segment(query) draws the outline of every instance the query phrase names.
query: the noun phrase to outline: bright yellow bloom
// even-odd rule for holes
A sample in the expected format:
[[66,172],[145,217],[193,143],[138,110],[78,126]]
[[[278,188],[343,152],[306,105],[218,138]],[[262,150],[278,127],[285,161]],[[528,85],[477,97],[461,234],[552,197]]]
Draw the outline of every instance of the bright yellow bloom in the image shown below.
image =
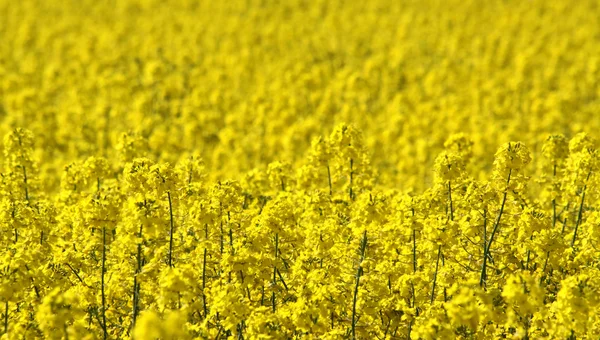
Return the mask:
[[64,1],[0,0],[0,135],[3,142],[0,163],[0,338],[7,339],[570,339],[598,338],[600,331],[600,184],[598,155],[600,54],[600,7],[596,0],[511,1],[491,0],[352,1],[336,0],[240,0],[218,1],[176,0]]

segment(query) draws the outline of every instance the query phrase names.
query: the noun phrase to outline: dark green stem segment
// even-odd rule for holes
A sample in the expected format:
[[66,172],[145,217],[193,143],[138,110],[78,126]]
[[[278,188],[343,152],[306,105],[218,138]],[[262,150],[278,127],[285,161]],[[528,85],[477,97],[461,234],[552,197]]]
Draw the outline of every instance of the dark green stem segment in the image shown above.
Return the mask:
[[413,266],[413,273],[416,273],[417,269],[417,257],[416,250],[417,252],[416,243],[416,229],[413,228],[413,233],[412,237],[413,241],[413,247],[412,251],[413,259],[412,258]]
[[359,289],[360,279],[363,273],[363,269],[362,264],[365,258],[365,254],[367,245],[367,231],[365,230],[363,234],[363,237],[361,241],[360,250],[360,259],[357,270],[355,287],[353,297],[352,313],[351,324],[351,330],[352,340],[356,339],[356,325],[357,321],[356,312],[356,307]]
[[[220,219],[220,254],[223,255],[224,251],[224,233],[222,216]],[[221,216],[223,211],[222,203],[220,203],[220,209],[219,216]]]
[[22,167],[23,171],[24,183],[25,198],[29,203],[29,197],[28,180],[26,168],[25,166]]
[[9,303],[7,299],[5,302],[4,325],[4,333],[5,335],[8,331],[8,315]]
[[586,181],[583,187],[582,191],[582,195],[578,212],[578,214],[575,226],[573,237],[571,244],[571,248],[574,248],[575,243],[577,238],[578,230],[578,228],[581,222],[585,197],[586,193],[587,183],[591,175],[591,171],[590,171],[587,176]]
[[486,243],[484,250],[483,261],[480,278],[480,286],[484,285],[487,278],[487,262],[492,244],[495,236],[498,230],[506,202],[509,184],[511,179],[512,169],[510,169],[507,177],[506,186],[503,197],[500,209],[494,224],[490,238]]
[[278,234],[275,234],[275,261],[273,269],[273,277],[272,281],[273,285],[272,298],[272,310],[274,314],[276,311],[276,299],[275,292],[277,281],[277,263],[279,248],[279,238]]
[[[21,166],[23,171],[24,187],[25,199],[28,203],[29,201],[28,182],[28,180],[26,168],[25,166]],[[21,138],[20,136],[18,137],[19,145],[21,148],[23,147]]]
[[101,288],[102,310],[102,317],[103,339],[106,340],[108,337],[107,327],[106,320],[106,307],[105,284],[106,262],[106,227],[103,225],[102,232],[103,237],[102,250],[101,276]]
[[202,284],[203,294],[202,292],[203,298],[203,307],[205,319],[208,316],[207,305],[205,292],[204,292],[206,285],[206,268],[207,250],[208,249],[204,248],[203,259],[202,280]]
[[433,280],[431,296],[430,297],[430,303],[432,304],[435,298],[435,293],[437,280],[439,265],[441,254],[441,250],[442,246],[440,245],[439,244],[438,248],[436,264]]
[[354,200],[353,183],[354,170],[353,167],[354,164],[353,159],[350,159],[350,169],[349,188],[349,196],[351,200]]
[[487,239],[487,209],[484,208],[483,221],[483,254],[485,254],[485,251]]
[[[437,283],[437,279],[439,268],[439,263],[442,253],[442,245],[439,245],[438,248],[436,264],[433,281],[432,285],[432,289],[430,299],[431,304],[435,299],[435,292]],[[454,222],[454,212],[452,196],[452,192],[451,181],[449,180],[447,185],[448,193],[449,215],[450,220]]]
[[329,164],[327,164],[328,183],[329,187],[329,195],[332,196],[332,187],[331,172]]
[[173,242],[174,224],[173,211],[172,204],[172,200],[170,192],[167,192],[169,207],[170,223],[169,244],[168,263],[169,267],[173,267],[172,261],[173,255]]
[[[556,210],[556,198],[553,198],[552,201],[553,216],[552,221],[552,227],[554,228],[556,224],[557,217]],[[553,178],[557,177],[556,176],[557,169],[557,165],[555,164],[554,163],[553,170]]]
[[[525,270],[529,270],[529,265],[531,258],[531,250],[529,249],[528,248],[527,253],[525,266]],[[534,240],[533,239],[533,234],[530,238],[530,241]]]
[[[207,248],[204,248],[203,258],[202,279],[202,288],[204,316],[206,319],[208,316],[208,311],[206,297],[205,293],[206,283],[206,270],[207,252]],[[205,240],[208,241],[208,224],[205,224]]]
[[132,329],[134,325],[135,327],[136,320],[139,313],[140,284],[137,281],[137,275],[141,272],[142,266],[142,258],[141,239],[142,235],[143,225],[140,225],[138,236],[140,239],[140,243],[137,244],[137,253],[136,257],[137,265],[136,271],[134,276],[133,295],[133,308]]
[[[547,251],[546,256],[546,257],[542,271],[542,275],[540,278],[540,283],[541,285],[544,281],[546,277],[546,271],[549,260],[550,251]],[[556,209],[556,198],[552,198],[552,214],[553,212],[552,221],[552,229],[554,229],[556,225],[557,218]],[[557,168],[557,166],[556,162],[553,166],[553,180],[556,176]]]
[[454,219],[454,213],[452,197],[451,181],[448,181],[448,196],[450,215],[450,220],[453,221]]
[[[412,251],[412,255],[413,273],[416,274],[417,270],[417,256],[416,235],[416,230],[413,225],[412,238],[413,244]],[[415,289],[414,282],[415,281],[411,280],[412,303],[412,308],[415,308],[416,304],[416,293]],[[410,330],[412,326],[412,320],[410,325],[409,323],[409,339],[410,337]],[[419,312],[417,308],[416,315],[419,316]],[[414,216],[414,209],[412,209],[412,216]]]

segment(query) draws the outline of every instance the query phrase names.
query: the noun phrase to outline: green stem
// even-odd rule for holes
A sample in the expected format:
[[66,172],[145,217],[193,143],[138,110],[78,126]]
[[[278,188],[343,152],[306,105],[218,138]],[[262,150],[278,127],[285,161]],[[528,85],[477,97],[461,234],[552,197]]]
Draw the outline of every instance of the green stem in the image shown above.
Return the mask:
[[[552,198],[552,210],[553,214],[552,219],[552,229],[554,229],[556,225],[557,218],[556,209],[556,198]],[[545,260],[542,272],[542,276],[540,278],[540,285],[545,280],[546,274],[545,274],[549,260],[550,251],[547,251]],[[553,180],[556,176],[557,165],[555,164],[554,164],[553,169]]]
[[356,339],[356,325],[357,321],[356,314],[356,307],[359,289],[360,279],[363,273],[363,269],[362,264],[365,258],[365,254],[367,245],[367,232],[365,229],[361,243],[360,250],[360,259],[356,275],[356,280],[353,298],[351,328],[352,340]]
[[490,238],[485,247],[484,251],[484,255],[481,273],[480,280],[480,286],[483,286],[487,277],[486,271],[487,269],[487,261],[492,244],[499,227],[501,218],[503,213],[507,197],[508,187],[511,177],[512,169],[509,169],[509,173],[507,177],[506,188],[504,192],[500,210],[494,224]]
[[277,233],[275,235],[275,260],[273,270],[273,277],[272,281],[273,285],[272,298],[272,310],[274,314],[276,311],[276,300],[275,291],[277,283],[277,274],[276,276],[277,270],[277,263],[279,248],[279,237]]
[[233,243],[233,233],[231,225],[231,220],[230,213],[229,211],[227,212],[228,218],[228,222],[227,222],[229,229],[229,243],[230,247],[231,255],[234,255],[235,253],[235,249]]
[[483,253],[485,256],[485,251],[487,240],[487,209],[484,208],[483,221]]
[[[207,253],[207,249],[205,246],[203,256],[202,281],[202,286],[203,304],[204,314],[205,318],[208,317],[207,306],[205,291],[206,285],[206,267]],[[208,241],[208,224],[205,224],[205,240]]]
[[[525,266],[525,270],[528,270],[529,269],[529,265],[531,256],[531,251],[529,248],[527,251],[526,263]],[[530,238],[531,241],[533,238],[533,234]]]
[[[25,197],[26,201],[29,202],[28,182],[26,167],[22,165],[24,181],[24,185]],[[18,136],[18,139],[19,145],[22,149],[22,141],[20,136]]]
[[574,245],[577,237],[578,229],[579,226],[581,222],[585,196],[586,194],[587,183],[591,175],[591,171],[590,171],[587,176],[586,181],[583,187],[581,200],[578,212],[578,216],[576,222],[573,237],[571,244],[571,248],[574,248]]
[[452,197],[451,181],[449,179],[448,184],[448,196],[450,212],[450,220],[453,221],[454,219],[454,213]]
[[[442,247],[443,246],[439,245],[438,250],[435,270],[434,275],[430,300],[430,304],[431,302],[432,304],[435,299],[435,292],[437,283],[437,279],[439,267],[439,263],[441,256],[442,252],[441,251]],[[454,212],[452,196],[451,181],[449,180],[447,185],[448,191],[449,212],[450,216],[449,216],[451,221],[454,221]]]
[[28,203],[29,201],[29,195],[28,184],[28,180],[26,168],[25,166],[22,166],[23,171],[24,183],[25,198]]
[[[552,223],[552,227],[554,228],[556,224],[557,217],[556,210],[556,199],[557,198],[553,197],[552,202],[553,216]],[[557,165],[555,164],[554,164],[553,169],[553,180],[556,176]]]
[[413,259],[413,273],[416,273],[417,269],[417,265],[416,248],[416,229],[413,228],[413,233],[412,237],[413,241],[413,247],[412,251]]
[[106,340],[108,337],[107,327],[106,320],[106,308],[105,285],[106,261],[106,228],[107,227],[103,226],[102,231],[103,238],[102,251],[101,277],[101,288],[102,310],[102,317],[103,339]]
[[329,164],[328,163],[326,167],[327,169],[328,178],[329,192],[330,196],[332,196],[332,184],[331,173]]
[[[142,268],[142,240],[143,224],[140,224],[140,226],[138,234],[139,242],[137,245],[137,253],[136,257],[137,265],[136,271],[134,275],[133,296],[133,305],[132,330],[136,323],[137,317],[139,313],[140,291],[140,284],[137,280],[137,275],[141,272]],[[144,201],[144,206],[146,206],[146,201]]]
[[8,331],[8,315],[9,303],[7,299],[5,302],[4,325],[4,333],[5,335]]
[[432,305],[435,298],[435,292],[437,280],[439,265],[440,258],[441,254],[441,250],[442,246],[440,244],[438,247],[437,257],[434,275],[432,289],[430,300],[430,302]]
[[[417,256],[416,235],[416,230],[413,225],[412,242],[413,240],[412,254],[413,260],[412,258],[413,266],[413,274],[416,274],[417,270]],[[414,284],[414,280],[411,279],[411,283],[412,303],[412,308],[415,308],[416,304],[416,293]],[[410,325],[409,323],[409,339],[410,337],[410,331],[412,324],[412,320]],[[414,218],[414,207],[412,210],[412,215]],[[418,317],[419,313],[417,309],[416,314]]]
[[220,252],[221,256],[223,255],[224,251],[224,235],[223,222],[221,217],[220,219]]
[[169,267],[173,267],[172,263],[173,253],[173,242],[174,224],[173,211],[172,204],[172,200],[170,192],[167,192],[169,206],[170,224],[169,242],[169,246],[168,261]]
[[353,159],[350,159],[350,171],[349,190],[349,195],[351,200],[354,200],[353,185],[353,174],[354,176],[353,168]]

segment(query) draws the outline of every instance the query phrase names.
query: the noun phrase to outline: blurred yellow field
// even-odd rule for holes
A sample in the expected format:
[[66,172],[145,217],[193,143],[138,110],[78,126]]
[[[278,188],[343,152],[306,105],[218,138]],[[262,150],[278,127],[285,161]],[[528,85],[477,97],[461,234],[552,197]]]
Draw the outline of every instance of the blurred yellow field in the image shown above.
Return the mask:
[[598,142],[600,127],[600,3],[596,1],[405,0],[399,1],[298,0],[162,1],[155,0],[91,1],[0,0],[0,134],[2,138],[0,197],[0,329],[3,339],[374,339],[594,339],[600,337],[600,188]]

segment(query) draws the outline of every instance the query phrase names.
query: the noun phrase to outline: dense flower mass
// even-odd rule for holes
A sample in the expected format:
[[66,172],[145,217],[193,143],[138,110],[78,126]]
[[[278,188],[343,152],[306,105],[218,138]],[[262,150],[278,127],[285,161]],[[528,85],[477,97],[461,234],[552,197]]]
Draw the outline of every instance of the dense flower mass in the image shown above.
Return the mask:
[[597,138],[600,107],[600,7],[596,1],[432,0],[409,1],[271,0],[197,1],[193,0],[53,1],[0,1],[0,182],[0,332],[2,339],[523,339],[596,339],[600,333],[600,163]]

